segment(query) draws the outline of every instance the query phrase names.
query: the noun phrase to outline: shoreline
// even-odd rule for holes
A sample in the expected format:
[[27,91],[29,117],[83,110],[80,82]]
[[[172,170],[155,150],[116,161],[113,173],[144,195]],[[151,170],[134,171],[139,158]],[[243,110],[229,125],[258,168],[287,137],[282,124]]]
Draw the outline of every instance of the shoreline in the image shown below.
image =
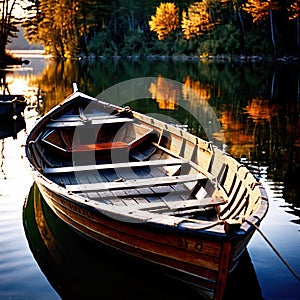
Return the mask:
[[144,59],[162,61],[179,61],[186,62],[191,61],[208,62],[212,61],[217,62],[250,62],[254,63],[258,62],[273,63],[281,62],[283,63],[300,64],[300,57],[294,56],[270,57],[265,57],[257,55],[248,56],[244,55],[236,56],[225,55],[207,56],[199,56],[177,55],[150,55],[142,56],[138,55],[128,56],[121,56],[117,55],[113,56],[109,56],[99,55],[101,56],[93,55],[78,55],[77,57],[72,59],[91,61],[89,60],[105,60],[110,59],[117,60],[121,59],[134,60],[139,60]]
[[[268,57],[257,55],[214,55],[210,55],[204,56],[177,54],[170,55],[152,54],[143,56],[139,55],[124,56],[116,55],[112,56],[98,55],[89,54],[91,55],[79,54],[78,56],[71,58],[67,58],[64,60],[69,60],[98,61],[111,59],[116,60],[124,59],[131,60],[139,60],[144,59],[156,61],[174,61],[189,62],[187,61],[196,62],[223,62],[248,63],[246,62],[255,63],[277,63],[296,64],[300,64],[300,57],[297,56],[287,55],[280,57]],[[43,57],[59,61],[60,60],[55,59],[52,55],[46,54],[44,50],[29,50],[16,49],[12,50],[8,50],[8,53],[13,55],[16,60],[19,60],[19,64],[23,62],[23,57],[28,58]],[[1,63],[5,63],[2,60]]]

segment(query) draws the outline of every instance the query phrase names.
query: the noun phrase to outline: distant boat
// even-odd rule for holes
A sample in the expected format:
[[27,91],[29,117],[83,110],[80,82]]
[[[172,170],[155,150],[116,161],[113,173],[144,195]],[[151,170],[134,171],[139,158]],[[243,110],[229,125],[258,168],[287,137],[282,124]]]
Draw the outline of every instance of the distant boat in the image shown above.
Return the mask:
[[25,108],[27,104],[25,97],[22,95],[12,95],[8,94],[10,95],[0,95],[0,117],[11,118],[11,117],[19,115],[24,112]]
[[26,124],[23,116],[18,116],[18,117],[14,119],[15,118],[7,119],[9,118],[1,119],[0,120],[0,139],[4,139],[8,137],[13,137],[15,140],[17,137],[17,135],[21,130],[26,128]]
[[157,265],[170,275],[199,288],[208,297],[222,300],[228,275],[236,266],[255,230],[253,224],[258,226],[266,214],[268,207],[268,198],[265,190],[245,166],[211,144],[181,129],[133,111],[106,103],[77,91],[40,119],[27,138],[25,150],[25,157],[31,173],[48,205],[65,223],[87,238]]

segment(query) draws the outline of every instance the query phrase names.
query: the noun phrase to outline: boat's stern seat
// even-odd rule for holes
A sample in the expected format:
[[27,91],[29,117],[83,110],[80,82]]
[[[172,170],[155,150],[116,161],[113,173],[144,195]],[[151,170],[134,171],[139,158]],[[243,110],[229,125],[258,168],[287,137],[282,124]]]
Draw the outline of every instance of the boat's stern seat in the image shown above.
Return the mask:
[[86,136],[85,131],[81,131],[71,126],[61,127],[49,127],[48,132],[40,139],[48,149],[64,156],[69,156],[78,153],[86,153],[95,152],[98,159],[108,159],[112,152],[119,154],[124,153],[128,156],[128,153],[139,151],[140,146],[148,141],[153,141],[158,137],[158,133],[153,129],[133,122],[123,123],[119,122],[115,123],[104,124],[100,127],[94,126],[90,124],[86,125],[95,127],[93,132],[90,127],[88,132],[90,136]]

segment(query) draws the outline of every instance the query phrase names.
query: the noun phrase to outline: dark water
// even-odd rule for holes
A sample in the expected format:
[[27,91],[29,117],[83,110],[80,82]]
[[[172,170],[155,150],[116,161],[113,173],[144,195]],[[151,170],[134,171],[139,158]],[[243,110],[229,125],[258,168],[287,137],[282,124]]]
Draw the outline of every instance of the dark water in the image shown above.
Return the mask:
[[[270,198],[270,210],[260,227],[298,274],[300,273],[300,199],[299,195],[300,133],[300,68],[292,65],[210,62],[130,61],[123,60],[91,62],[68,62],[57,64],[38,57],[30,57],[31,62],[28,67],[11,71],[5,75],[12,93],[26,93],[31,100],[25,113],[26,130],[22,120],[0,122],[1,139],[0,176],[0,299],[30,299],[85,298],[110,299],[202,299],[194,291],[158,273],[150,267],[135,261],[126,260],[104,249],[97,249],[72,233],[40,202],[39,195],[32,186],[33,182],[24,167],[21,159],[23,139],[39,115],[44,113],[60,101],[72,91],[72,83],[76,81],[81,91],[97,97],[103,91],[114,85],[127,81],[120,89],[114,101],[119,104],[130,104],[134,109],[176,123],[188,125],[189,130],[198,135],[205,137],[209,134],[219,144],[223,137],[227,151],[250,168],[265,186]],[[227,294],[228,299],[296,299],[300,299],[300,284],[280,261],[257,232],[249,244],[247,253],[239,269],[231,278]],[[132,94],[132,87],[127,80],[143,79],[135,82],[139,84],[145,99],[138,98],[138,94]],[[28,195],[27,207],[23,211],[23,205]],[[191,98],[190,87],[195,92]],[[169,83],[164,78],[174,80]],[[42,99],[37,101],[36,94]],[[235,292],[238,285],[239,291]]]

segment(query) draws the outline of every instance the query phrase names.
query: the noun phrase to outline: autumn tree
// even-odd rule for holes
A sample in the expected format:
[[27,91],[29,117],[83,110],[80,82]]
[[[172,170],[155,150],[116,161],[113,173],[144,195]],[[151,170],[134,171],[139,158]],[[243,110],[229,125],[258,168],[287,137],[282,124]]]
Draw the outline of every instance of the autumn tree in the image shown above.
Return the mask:
[[273,12],[280,9],[278,1],[266,0],[249,0],[244,4],[243,9],[244,10],[252,16],[252,19],[254,23],[261,21],[269,20],[270,22],[270,27],[271,37],[272,43],[274,48],[276,48],[275,33],[275,24],[274,19]]
[[179,24],[179,20],[178,9],[174,3],[161,3],[159,7],[156,8],[156,14],[155,16],[151,16],[151,20],[149,22],[150,30],[156,32],[157,35],[159,40],[164,40],[170,33],[178,28]]
[[205,0],[201,2],[195,2],[191,4],[188,8],[188,10],[183,12],[182,17],[182,28],[183,34],[186,39],[189,39],[195,36],[198,36],[210,31],[214,28],[217,23],[213,21],[208,9],[209,9],[209,0]]
[[86,51],[89,37],[92,33],[91,32],[94,28],[102,26],[104,20],[104,16],[107,13],[102,6],[103,1],[107,5],[107,0],[101,1],[91,0],[87,1],[81,0],[29,0],[29,4],[27,8],[28,16],[23,24],[26,38],[31,42],[40,43],[45,48],[46,52],[51,54],[58,59],[64,59],[74,57],[81,51]]
[[[215,54],[221,53],[270,54],[270,49],[287,53],[287,49],[295,52],[296,47],[300,48],[300,33],[299,0],[198,0],[194,1],[178,0],[167,0],[173,2],[163,3],[159,0],[25,0],[0,0],[0,16],[2,16],[7,3],[28,3],[27,18],[23,24],[27,39],[32,42],[41,44],[47,52],[60,59],[77,56],[78,54],[91,52],[97,55],[142,55],[162,53],[197,54],[200,50]],[[0,33],[0,44],[2,48],[6,41],[3,31],[5,26],[1,24]],[[265,31],[270,35],[270,40],[265,38]],[[296,41],[296,36],[298,43],[289,43],[289,41]],[[160,41],[157,41],[153,33],[155,33]],[[201,39],[192,39],[201,35]],[[273,41],[273,47],[269,46]]]
[[39,43],[43,46],[47,53],[52,54],[55,58],[62,59],[73,56],[78,53],[79,48],[78,41],[79,33],[77,25],[77,8],[78,2],[69,0],[68,1],[62,0],[30,0],[27,9],[28,16],[24,21],[23,25],[25,32],[25,36],[30,42]]
[[16,37],[16,33],[18,32],[17,26],[18,24],[18,20],[14,15],[14,10],[19,3],[19,1],[17,0],[0,0],[0,59],[4,59],[5,55],[5,50],[8,43],[11,42],[10,38]]

